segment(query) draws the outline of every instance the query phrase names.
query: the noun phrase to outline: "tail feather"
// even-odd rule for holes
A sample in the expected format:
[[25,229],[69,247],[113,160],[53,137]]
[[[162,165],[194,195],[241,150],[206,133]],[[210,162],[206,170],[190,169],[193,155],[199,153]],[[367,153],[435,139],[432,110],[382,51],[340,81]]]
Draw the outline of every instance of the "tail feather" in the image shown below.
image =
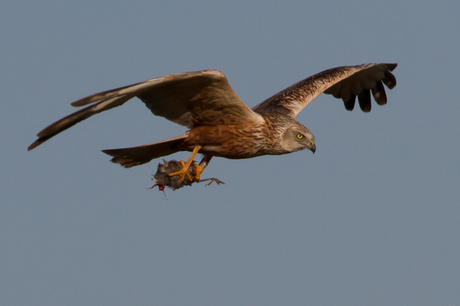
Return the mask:
[[127,168],[147,163],[153,159],[161,157],[185,150],[185,149],[182,145],[184,141],[189,135],[186,133],[179,136],[156,143],[133,147],[127,148],[114,149],[102,150],[102,152],[114,157],[110,160]]

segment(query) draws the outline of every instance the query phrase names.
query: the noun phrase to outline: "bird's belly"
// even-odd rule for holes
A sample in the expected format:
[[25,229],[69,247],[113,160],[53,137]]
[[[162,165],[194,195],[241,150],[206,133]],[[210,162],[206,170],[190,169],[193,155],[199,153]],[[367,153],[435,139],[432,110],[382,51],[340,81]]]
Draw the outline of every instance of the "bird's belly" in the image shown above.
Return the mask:
[[201,145],[200,153],[223,157],[233,159],[241,159],[259,156],[264,154],[262,148],[266,146],[266,135],[261,128],[258,128],[254,126],[228,125],[219,125],[215,126],[199,126],[192,129],[187,140],[190,145]]

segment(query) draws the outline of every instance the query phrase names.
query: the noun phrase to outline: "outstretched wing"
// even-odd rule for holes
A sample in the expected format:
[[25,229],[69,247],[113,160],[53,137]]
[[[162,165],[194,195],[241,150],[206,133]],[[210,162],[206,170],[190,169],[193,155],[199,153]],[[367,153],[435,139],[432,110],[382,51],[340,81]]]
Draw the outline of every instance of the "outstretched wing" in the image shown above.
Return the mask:
[[204,70],[202,71],[174,74],[151,79],[135,84],[106,91],[94,94],[73,102],[72,106],[82,106],[92,104],[87,107],[63,118],[52,124],[37,134],[38,138],[27,150],[31,150],[50,138],[93,115],[123,104],[127,101],[136,96],[142,100],[154,115],[162,116],[171,121],[190,128],[196,125],[237,124],[249,119],[262,120],[259,114],[255,113],[241,101],[231,88],[224,74],[216,70]]
[[364,64],[356,66],[348,66],[333,68],[314,75],[295,84],[280,92],[253,108],[254,111],[261,114],[276,113],[293,118],[299,114],[305,106],[306,106],[321,93],[331,94],[336,98],[341,98],[347,110],[351,110],[354,108],[356,96],[358,96],[360,108],[365,112],[370,112],[371,108],[371,92],[378,105],[383,105],[387,103],[384,84],[390,89],[396,87],[396,80],[393,74],[390,72],[396,68],[397,64]]

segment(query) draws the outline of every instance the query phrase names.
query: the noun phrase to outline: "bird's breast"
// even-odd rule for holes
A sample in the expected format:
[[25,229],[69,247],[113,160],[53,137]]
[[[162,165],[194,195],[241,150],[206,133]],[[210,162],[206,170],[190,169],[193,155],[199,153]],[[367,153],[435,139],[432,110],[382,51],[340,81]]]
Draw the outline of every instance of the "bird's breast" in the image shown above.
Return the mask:
[[204,126],[198,126],[191,129],[186,143],[191,146],[198,145],[202,147],[199,152],[205,154],[235,159],[249,158],[263,155],[263,150],[267,145],[268,138],[265,126],[258,124],[247,124],[243,125],[226,125]]

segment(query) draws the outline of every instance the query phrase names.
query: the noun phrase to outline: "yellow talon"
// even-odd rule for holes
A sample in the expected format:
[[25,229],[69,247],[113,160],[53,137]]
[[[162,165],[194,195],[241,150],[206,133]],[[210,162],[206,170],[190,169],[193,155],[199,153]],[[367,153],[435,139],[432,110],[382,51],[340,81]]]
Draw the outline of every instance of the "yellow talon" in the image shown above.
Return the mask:
[[184,161],[182,160],[180,160],[180,163],[182,167],[182,169],[180,170],[169,174],[169,176],[173,176],[178,175],[180,176],[180,180],[181,182],[185,179],[185,175],[191,182],[192,180],[191,176],[188,170],[189,167],[186,167],[186,165]]
[[195,165],[196,173],[194,179],[195,181],[199,182],[200,180],[200,176],[201,174],[204,170],[204,168],[198,164],[194,163]]
[[[182,183],[185,178],[186,175],[191,182],[193,181],[191,176],[189,172],[189,168],[193,161],[193,159],[196,155],[201,147],[201,146],[196,145],[193,150],[191,155],[189,159],[186,164],[182,159],[180,162],[182,166],[182,169],[176,172],[170,173],[169,176],[179,175],[180,176],[180,180]],[[202,169],[198,174],[198,168],[195,169],[197,169],[197,176],[194,177],[196,178],[198,175],[198,179],[199,179],[199,175],[204,170]]]

